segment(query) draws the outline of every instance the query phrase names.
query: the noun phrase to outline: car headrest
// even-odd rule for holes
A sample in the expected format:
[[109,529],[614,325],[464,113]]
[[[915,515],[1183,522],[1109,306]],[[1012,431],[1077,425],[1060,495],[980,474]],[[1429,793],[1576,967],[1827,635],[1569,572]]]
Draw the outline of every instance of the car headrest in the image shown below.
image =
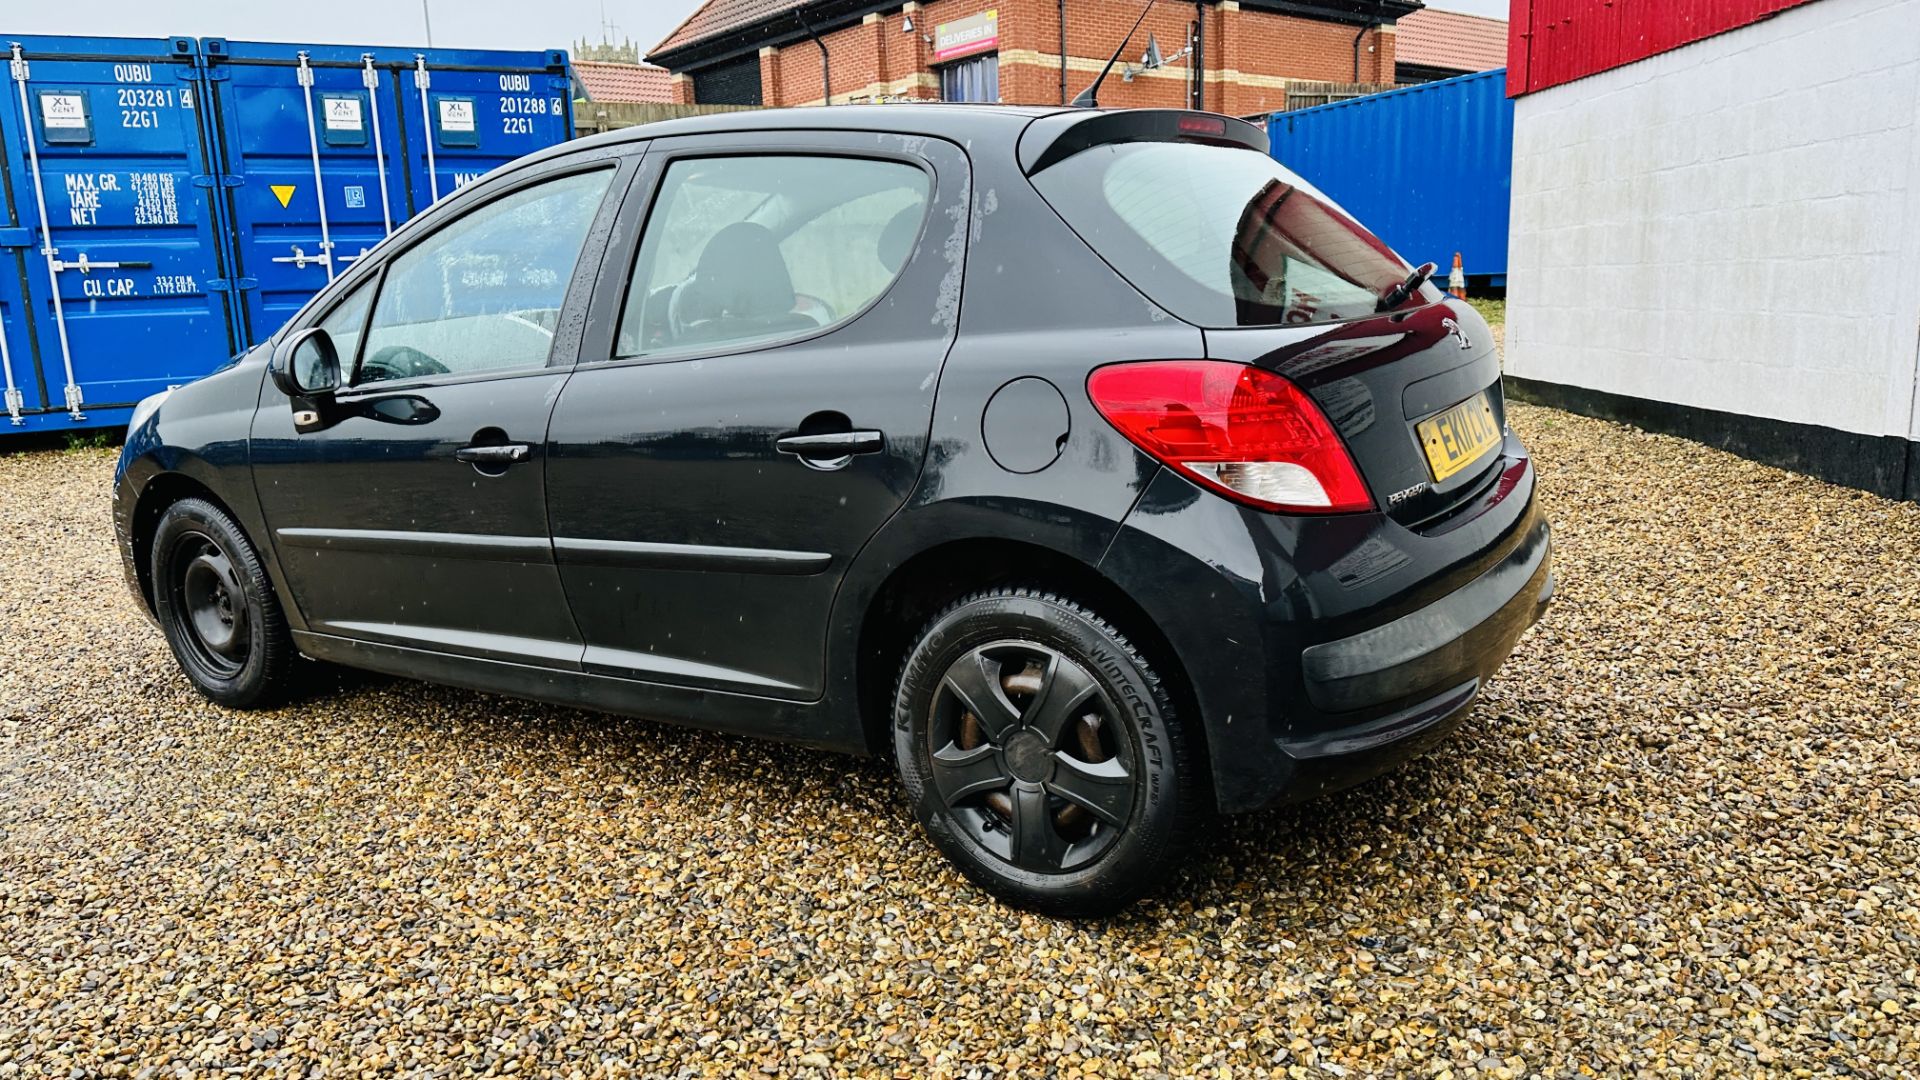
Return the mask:
[[693,276],[683,287],[675,305],[683,324],[721,318],[745,320],[770,318],[791,311],[796,300],[790,273],[771,230],[755,222],[735,222],[722,228],[710,238],[700,256]]
[[924,212],[924,204],[918,203],[901,210],[890,219],[880,232],[876,254],[883,265],[891,272],[898,272],[910,255]]

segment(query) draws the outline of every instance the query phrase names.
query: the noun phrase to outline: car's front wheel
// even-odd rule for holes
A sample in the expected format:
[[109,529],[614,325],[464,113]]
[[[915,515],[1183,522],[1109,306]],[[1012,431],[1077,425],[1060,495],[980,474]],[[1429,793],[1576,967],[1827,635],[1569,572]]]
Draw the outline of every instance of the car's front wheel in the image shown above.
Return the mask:
[[172,504],[162,515],[155,532],[150,565],[156,615],[177,661],[195,689],[216,703],[236,708],[262,707],[280,700],[290,679],[294,653],[283,614],[259,556],[240,529],[222,509],[203,499],[191,498]]
[[903,667],[895,692],[893,729],[897,763],[916,815],[940,848],[976,883],[1016,905],[1056,915],[1099,915],[1121,908],[1159,885],[1176,865],[1202,815],[1197,770],[1163,682],[1131,643],[1106,621],[1074,601],[1034,590],[1006,588],[977,593],[950,606],[923,630]]

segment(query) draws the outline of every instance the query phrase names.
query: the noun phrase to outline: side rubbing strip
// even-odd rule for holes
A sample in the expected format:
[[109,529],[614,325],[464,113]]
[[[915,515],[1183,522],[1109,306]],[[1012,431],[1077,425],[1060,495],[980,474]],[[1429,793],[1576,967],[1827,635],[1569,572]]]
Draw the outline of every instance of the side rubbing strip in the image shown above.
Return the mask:
[[547,537],[403,531],[308,528],[285,528],[274,534],[281,544],[289,547],[416,556],[505,560],[545,563],[552,562],[552,549]]
[[813,575],[827,570],[833,558],[829,553],[701,545],[618,541],[560,537],[553,540],[555,556],[562,565],[583,565],[638,569],[790,575]]

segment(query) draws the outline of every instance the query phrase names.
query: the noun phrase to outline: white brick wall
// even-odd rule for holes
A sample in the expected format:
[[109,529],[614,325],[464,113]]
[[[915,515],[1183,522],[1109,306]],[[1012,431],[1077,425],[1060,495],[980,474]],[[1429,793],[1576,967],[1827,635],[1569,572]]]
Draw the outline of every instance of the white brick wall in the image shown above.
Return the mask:
[[1920,434],[1920,0],[1820,0],[1750,26],[1609,72],[1520,98],[1516,107],[1507,343],[1507,372],[1532,379],[1875,435]]

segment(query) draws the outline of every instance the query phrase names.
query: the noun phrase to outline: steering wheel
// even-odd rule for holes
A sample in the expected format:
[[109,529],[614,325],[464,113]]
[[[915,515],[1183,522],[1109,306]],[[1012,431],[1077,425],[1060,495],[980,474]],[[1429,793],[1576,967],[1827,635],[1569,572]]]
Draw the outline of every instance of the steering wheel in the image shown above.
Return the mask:
[[360,381],[387,381],[416,378],[449,373],[450,369],[424,352],[406,345],[390,345],[362,361],[359,371]]

